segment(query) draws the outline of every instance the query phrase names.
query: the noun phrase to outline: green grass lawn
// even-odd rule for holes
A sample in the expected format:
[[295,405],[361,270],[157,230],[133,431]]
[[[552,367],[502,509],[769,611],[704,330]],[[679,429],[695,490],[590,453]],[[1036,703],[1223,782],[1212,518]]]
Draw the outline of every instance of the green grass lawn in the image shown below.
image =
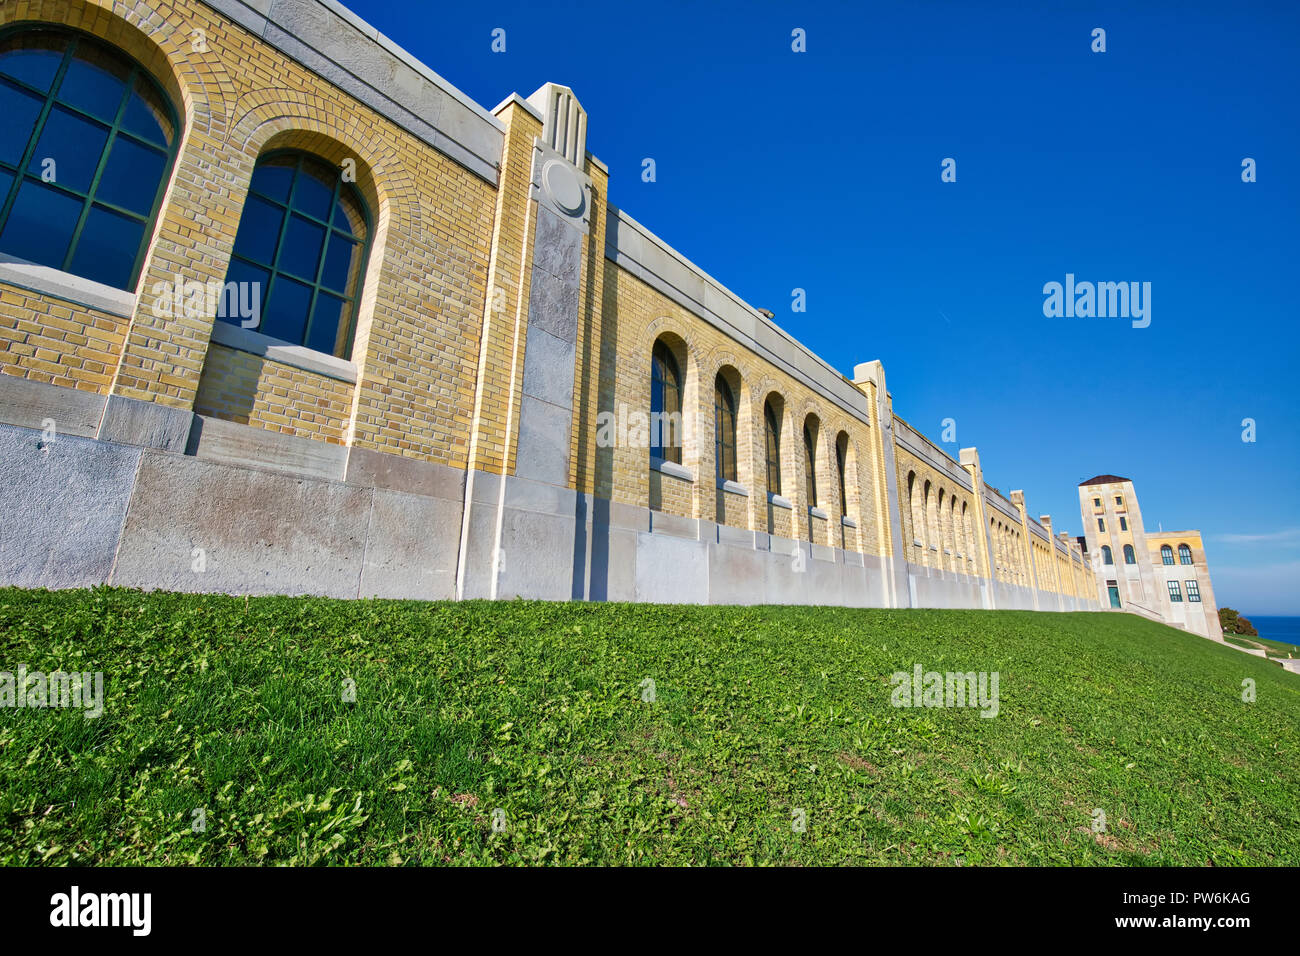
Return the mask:
[[[532,864],[1299,864],[1300,677],[1259,659],[1130,615],[777,607],[744,608],[515,603],[431,603],[194,596],[109,590],[54,593],[0,589],[0,670],[104,671],[107,704],[97,720],[73,710],[0,709],[0,864]],[[919,663],[927,670],[999,672],[1000,713],[990,720],[975,709],[892,708],[890,675]],[[1094,808],[1106,812],[1106,832],[1093,833]],[[1246,677],[1256,683],[1256,702],[1241,700]],[[355,680],[355,703],[344,702],[344,679]],[[642,701],[646,677],[654,681],[655,701]],[[207,816],[203,833],[191,829],[198,808]]]

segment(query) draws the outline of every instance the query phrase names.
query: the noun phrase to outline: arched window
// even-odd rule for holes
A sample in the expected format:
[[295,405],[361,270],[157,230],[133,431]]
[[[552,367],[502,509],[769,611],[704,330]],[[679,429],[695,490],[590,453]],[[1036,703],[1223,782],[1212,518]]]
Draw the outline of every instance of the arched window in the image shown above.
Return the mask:
[[1111,548],[1107,545],[1103,545],[1101,550],[1102,552],[1103,563],[1106,565],[1113,565],[1113,557]]
[[1132,565],[1136,563],[1135,551],[1132,545],[1125,544],[1123,548],[1124,559],[1126,564]]
[[26,260],[121,289],[134,291],[174,159],[180,132],[176,112],[159,85],[143,67],[114,48],[81,33],[63,30],[19,28],[5,33],[0,44],[0,249]]
[[781,495],[780,442],[780,430],[779,419],[769,399],[764,406],[766,458],[767,489],[770,494]]
[[817,507],[815,439],[813,434],[816,428],[815,424],[806,421],[803,428],[803,436],[805,455],[806,492],[808,507]]
[[1191,551],[1188,545],[1181,543],[1178,547],[1179,560],[1181,565],[1192,565],[1193,561]]
[[[272,152],[259,159],[249,187],[226,279],[227,283],[249,283],[261,312],[256,331],[288,343],[337,356],[350,355],[356,306],[367,257],[370,224],[369,213],[355,184],[343,181],[342,170],[310,154],[289,150]],[[238,316],[223,314],[217,318],[240,325]]]
[[1171,566],[1174,565],[1173,552],[1171,547],[1167,545],[1163,545],[1160,550],[1163,565]]
[[651,445],[651,457],[682,464],[681,433],[682,383],[677,362],[668,346],[662,339],[655,343],[652,354],[651,403],[650,415]]
[[737,459],[736,454],[737,442],[736,401],[731,389],[723,375],[719,373],[715,380],[715,458],[717,469],[717,476],[720,481],[737,481]]
[[837,471],[841,517],[847,517],[846,468],[848,445],[848,435],[842,431],[837,439],[836,445]]
[[[925,535],[924,518],[919,486],[915,472],[909,472],[907,478],[907,487],[910,513],[912,520],[914,546],[924,549]],[[923,555],[918,558],[918,563],[922,560]]]

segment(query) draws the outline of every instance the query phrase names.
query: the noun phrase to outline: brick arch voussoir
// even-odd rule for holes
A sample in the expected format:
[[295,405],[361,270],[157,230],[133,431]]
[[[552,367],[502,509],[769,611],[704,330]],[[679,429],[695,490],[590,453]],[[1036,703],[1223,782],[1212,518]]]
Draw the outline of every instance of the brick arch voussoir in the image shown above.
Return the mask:
[[392,224],[408,235],[418,233],[421,221],[421,204],[414,179],[394,148],[377,135],[366,137],[359,135],[355,125],[342,117],[324,99],[296,91],[278,90],[260,90],[246,96],[240,101],[241,112],[232,127],[230,139],[232,148],[242,154],[249,176],[257,158],[269,147],[291,146],[318,153],[333,163],[349,157],[358,160],[358,185],[379,214],[388,213]]

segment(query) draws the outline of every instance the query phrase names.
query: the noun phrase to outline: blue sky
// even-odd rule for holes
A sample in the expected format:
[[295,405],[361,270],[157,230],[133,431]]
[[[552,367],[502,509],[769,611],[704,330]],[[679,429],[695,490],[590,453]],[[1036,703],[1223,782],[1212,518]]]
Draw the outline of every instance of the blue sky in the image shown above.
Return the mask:
[[[1299,156],[1300,4],[1272,4],[910,3],[432,4],[418,0],[347,0],[352,9],[485,107],[553,80],[572,87],[589,115],[588,148],[611,168],[610,199],[753,305],[771,309],[780,324],[846,375],[861,361],[882,359],[897,413],[939,442],[944,418],[955,418],[958,446],[978,446],[989,482],[1003,491],[1024,488],[1032,514],[1051,513],[1058,529],[1080,532],[1076,484],[1100,472],[1134,479],[1148,528],[1203,530],[1218,602],[1254,614],[1300,614],[1300,453],[1293,388],[1300,354],[1296,299],[1300,187],[1290,166]],[[1123,318],[1046,318],[1042,286],[1068,273],[1081,280],[1151,282],[1151,325],[1141,330]],[[957,182],[940,182],[940,162],[956,159]],[[807,290],[807,312],[791,312],[792,289]],[[1258,182],[1240,181],[1245,157],[1257,161]],[[806,30],[807,53],[791,51],[793,29]],[[494,28],[506,30],[506,53],[489,49]],[[1106,53],[1090,51],[1096,27],[1106,29]],[[642,182],[642,160],[655,159],[657,181]],[[1242,442],[1242,419],[1256,421],[1256,442]]]

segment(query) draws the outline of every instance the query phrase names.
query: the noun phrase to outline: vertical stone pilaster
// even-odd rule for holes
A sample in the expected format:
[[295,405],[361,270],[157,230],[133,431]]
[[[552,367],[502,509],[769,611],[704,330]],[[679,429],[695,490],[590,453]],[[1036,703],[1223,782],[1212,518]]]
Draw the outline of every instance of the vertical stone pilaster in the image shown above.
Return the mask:
[[1028,521],[1027,510],[1023,490],[1013,490],[1010,494],[1010,499],[1017,509],[1020,523],[1022,559],[1025,563],[1025,574],[1028,586],[1031,590],[1034,610],[1040,610],[1039,591],[1039,572],[1034,554],[1034,538]]
[[960,462],[971,476],[975,512],[973,519],[977,530],[975,535],[977,558],[977,572],[982,579],[981,588],[984,609],[996,609],[995,579],[994,570],[996,563],[988,530],[987,517],[985,505],[984,484],[978,451],[975,447],[960,449]]
[[873,433],[877,453],[883,465],[880,486],[884,498],[879,520],[889,528],[889,547],[882,555],[885,574],[883,599],[887,607],[912,606],[907,577],[907,566],[902,543],[902,522],[898,492],[897,466],[895,456],[892,407],[887,390],[883,365],[879,360],[857,365],[854,370],[854,384],[870,397],[873,391],[868,385],[874,386],[876,420],[879,426]]
[[[574,162],[585,162],[585,116],[569,89],[548,83],[526,102],[514,99],[501,109],[510,125],[498,206],[499,226],[494,236],[493,267],[512,307],[505,316],[488,308],[484,341],[476,399],[475,446],[467,483],[458,586],[459,597],[525,597],[565,600],[574,596],[576,493],[572,442],[575,417],[575,375],[582,282],[592,213],[592,180]],[[475,467],[498,476],[493,484],[476,478]],[[491,545],[471,547],[471,539],[486,534]]]

